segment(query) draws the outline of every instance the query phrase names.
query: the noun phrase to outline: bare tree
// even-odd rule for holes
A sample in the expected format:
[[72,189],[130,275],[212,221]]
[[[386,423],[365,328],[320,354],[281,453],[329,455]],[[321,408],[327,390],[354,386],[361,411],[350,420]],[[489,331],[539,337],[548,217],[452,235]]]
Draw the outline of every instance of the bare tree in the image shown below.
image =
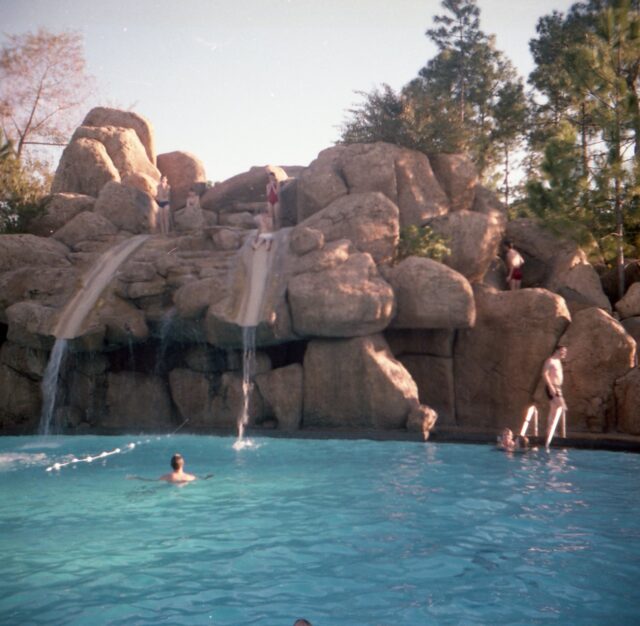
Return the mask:
[[19,35],[8,35],[6,44],[0,51],[0,128],[6,137],[13,142],[18,157],[22,156],[26,145],[65,145],[72,129],[79,122],[79,109],[93,90],[94,79],[87,74],[81,34],[69,31],[57,34],[41,28],[35,34],[30,32]]

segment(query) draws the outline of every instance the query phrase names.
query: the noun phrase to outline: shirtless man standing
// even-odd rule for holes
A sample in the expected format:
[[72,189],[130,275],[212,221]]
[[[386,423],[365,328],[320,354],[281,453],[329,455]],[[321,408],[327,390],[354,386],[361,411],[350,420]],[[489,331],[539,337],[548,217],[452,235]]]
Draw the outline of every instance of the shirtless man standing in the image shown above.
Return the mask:
[[173,472],[163,475],[158,479],[161,480],[172,483],[184,483],[194,481],[197,477],[194,475],[184,472],[184,458],[179,453],[175,453],[171,459],[171,467],[173,468]]
[[543,367],[542,374],[545,384],[546,392],[550,402],[549,411],[547,418],[547,433],[548,433],[560,411],[568,409],[562,394],[563,372],[562,361],[566,358],[567,352],[567,348],[563,346],[559,346],[554,352],[545,362]]

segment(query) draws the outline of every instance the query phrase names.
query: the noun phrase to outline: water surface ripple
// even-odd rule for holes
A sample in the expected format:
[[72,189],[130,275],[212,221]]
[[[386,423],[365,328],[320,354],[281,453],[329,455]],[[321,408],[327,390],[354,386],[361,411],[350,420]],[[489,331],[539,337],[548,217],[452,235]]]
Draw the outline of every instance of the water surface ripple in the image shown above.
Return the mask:
[[[0,440],[0,549],[3,559],[0,624],[126,625],[190,624],[289,626],[302,615],[315,625],[506,624],[640,624],[638,585],[640,573],[640,455],[572,450],[540,451],[511,456],[484,446],[358,441],[260,439],[255,447],[234,451],[232,438],[184,436],[151,439],[126,453],[46,472],[50,465],[125,446],[136,438],[98,437],[4,438]],[[186,457],[188,471],[216,476],[182,487],[125,479],[131,475],[155,477],[167,471],[169,457],[177,450]]]

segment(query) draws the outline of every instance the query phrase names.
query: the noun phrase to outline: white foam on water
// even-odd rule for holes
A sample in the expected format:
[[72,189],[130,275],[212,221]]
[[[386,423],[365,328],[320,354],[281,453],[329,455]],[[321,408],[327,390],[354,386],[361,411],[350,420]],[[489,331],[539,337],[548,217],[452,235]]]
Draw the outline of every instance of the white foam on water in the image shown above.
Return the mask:
[[10,452],[6,453],[0,453],[0,471],[9,471],[31,467],[45,465],[48,461],[48,456],[44,453],[31,453]]

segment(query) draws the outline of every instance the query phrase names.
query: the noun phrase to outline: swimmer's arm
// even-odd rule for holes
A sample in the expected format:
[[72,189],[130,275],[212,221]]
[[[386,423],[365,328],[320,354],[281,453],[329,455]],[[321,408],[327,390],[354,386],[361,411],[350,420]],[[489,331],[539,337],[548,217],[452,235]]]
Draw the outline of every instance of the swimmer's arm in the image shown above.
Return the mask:
[[125,478],[128,480],[138,480],[148,482],[157,482],[165,479],[161,478],[155,479],[143,477],[135,475],[127,475]]

